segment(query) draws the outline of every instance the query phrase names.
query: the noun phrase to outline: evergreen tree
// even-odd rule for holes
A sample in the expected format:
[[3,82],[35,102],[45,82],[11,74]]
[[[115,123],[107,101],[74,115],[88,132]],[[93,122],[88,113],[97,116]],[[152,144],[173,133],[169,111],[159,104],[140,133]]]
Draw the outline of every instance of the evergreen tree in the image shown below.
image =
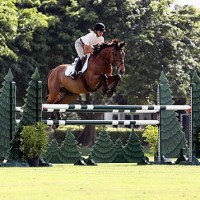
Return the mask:
[[99,136],[92,149],[89,156],[96,162],[103,163],[112,163],[116,156],[116,153],[114,145],[108,134],[105,130],[104,130],[100,132]]
[[[178,120],[176,111],[172,111],[160,110],[160,119],[161,123],[160,127],[161,137],[161,154],[166,157],[170,158],[171,157],[176,157],[179,155],[181,148],[187,148],[186,145],[185,133],[182,131],[182,127],[179,121]],[[168,81],[165,76],[163,72],[162,71],[160,78],[160,89],[159,93],[160,97],[160,105],[172,105],[173,103],[172,97],[171,94],[172,93],[169,86]]]
[[22,130],[23,126],[33,125],[34,124],[39,121],[41,121],[41,113],[42,105],[41,107],[42,101],[42,89],[40,84],[38,83],[40,76],[38,72],[37,68],[36,68],[34,73],[31,78],[31,80],[29,83],[29,87],[27,88],[27,92],[25,100],[25,105],[24,103],[22,117],[21,116],[20,121],[18,124],[16,128],[16,133],[15,131],[14,136],[11,142],[11,147],[9,151],[9,158],[14,160],[17,159],[17,160],[22,158],[23,157],[22,153],[19,148],[20,142],[19,135]]
[[124,152],[122,142],[119,137],[116,141],[114,146],[115,146],[116,153],[116,157],[113,162],[114,163],[123,163],[128,162],[124,159],[123,152]]
[[132,131],[126,145],[125,144],[124,150],[124,154],[123,154],[126,161],[129,162],[138,163],[142,162],[142,161],[144,158],[143,146],[142,148],[138,135],[135,132],[133,128]]
[[80,147],[77,145],[78,143],[75,139],[74,135],[72,134],[71,130],[67,130],[67,132],[64,140],[60,148],[59,154],[59,158],[61,163],[74,163],[78,161],[81,157]]
[[59,149],[57,141],[54,139],[48,144],[47,152],[43,155],[44,160],[49,163],[49,162],[52,163],[60,163],[59,156],[58,157],[59,153]]
[[41,113],[42,97],[42,86],[40,81],[39,83],[40,76],[38,72],[38,69],[36,68],[34,73],[31,78],[31,81],[29,82],[29,86],[26,91],[27,91],[26,97],[24,101],[25,101],[25,103],[23,107],[23,114],[19,126],[21,125],[25,126],[28,125],[32,125],[41,120],[42,111]]
[[0,91],[0,131],[0,159],[4,159],[7,153],[7,151],[10,147],[10,140],[12,139],[12,135],[15,131],[16,122],[15,121],[16,113],[15,109],[16,105],[16,98],[16,87],[14,82],[13,81],[13,76],[11,71],[10,68],[7,74],[4,79],[3,86]]

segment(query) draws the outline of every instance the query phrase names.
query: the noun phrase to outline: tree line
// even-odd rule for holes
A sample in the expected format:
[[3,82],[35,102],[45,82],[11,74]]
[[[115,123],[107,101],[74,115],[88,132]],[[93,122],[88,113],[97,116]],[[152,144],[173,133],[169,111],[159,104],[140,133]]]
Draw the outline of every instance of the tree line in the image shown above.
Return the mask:
[[126,69],[126,73],[123,77],[117,92],[114,98],[114,102],[133,104],[155,103],[156,99],[156,90],[158,81],[161,71],[164,71],[177,97],[186,97],[192,72],[200,67],[200,10],[191,6],[177,6],[173,9],[170,8],[174,0],[112,0],[108,1],[104,0],[92,0],[88,1],[82,0],[1,0],[0,5],[0,81],[2,81],[9,68],[11,68],[17,83],[18,91],[18,95],[24,95],[31,75],[36,67],[38,67],[42,79],[46,84],[46,76],[50,70],[60,64],[67,63],[72,63],[75,57],[77,57],[74,47],[74,41],[79,37],[87,33],[89,28],[92,28],[96,22],[103,22],[106,26],[105,40],[110,40],[116,38],[123,40],[127,43],[125,50],[126,55],[125,59]]

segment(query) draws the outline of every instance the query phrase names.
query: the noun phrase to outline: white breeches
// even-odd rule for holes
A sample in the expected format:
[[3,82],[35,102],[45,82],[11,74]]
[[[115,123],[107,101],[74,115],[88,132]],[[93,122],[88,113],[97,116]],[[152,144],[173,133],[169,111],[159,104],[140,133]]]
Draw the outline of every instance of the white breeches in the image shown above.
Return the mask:
[[80,38],[76,40],[75,43],[75,48],[78,55],[81,60],[82,60],[83,56],[84,56],[83,45],[83,44],[80,40]]

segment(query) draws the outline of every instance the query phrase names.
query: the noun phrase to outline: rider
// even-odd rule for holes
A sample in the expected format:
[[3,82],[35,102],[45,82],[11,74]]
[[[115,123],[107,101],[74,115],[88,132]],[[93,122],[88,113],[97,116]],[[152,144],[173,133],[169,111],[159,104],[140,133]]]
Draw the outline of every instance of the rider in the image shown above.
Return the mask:
[[73,80],[77,78],[79,70],[80,72],[82,68],[82,60],[84,55],[90,53],[94,53],[95,51],[95,49],[93,49],[93,46],[99,44],[104,43],[104,39],[103,34],[105,31],[105,25],[102,23],[96,23],[92,31],[91,29],[90,32],[84,36],[83,36],[79,38],[75,41],[75,48],[77,52],[79,59],[78,57],[77,63],[76,61],[75,71],[70,74],[70,76]]

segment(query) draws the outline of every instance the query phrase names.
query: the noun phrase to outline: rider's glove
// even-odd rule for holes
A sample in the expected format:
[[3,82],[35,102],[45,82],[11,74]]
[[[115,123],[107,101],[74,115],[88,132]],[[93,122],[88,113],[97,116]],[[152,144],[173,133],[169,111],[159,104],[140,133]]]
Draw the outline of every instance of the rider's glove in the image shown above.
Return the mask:
[[93,49],[93,53],[96,54],[100,53],[101,50],[99,46],[95,46]]

